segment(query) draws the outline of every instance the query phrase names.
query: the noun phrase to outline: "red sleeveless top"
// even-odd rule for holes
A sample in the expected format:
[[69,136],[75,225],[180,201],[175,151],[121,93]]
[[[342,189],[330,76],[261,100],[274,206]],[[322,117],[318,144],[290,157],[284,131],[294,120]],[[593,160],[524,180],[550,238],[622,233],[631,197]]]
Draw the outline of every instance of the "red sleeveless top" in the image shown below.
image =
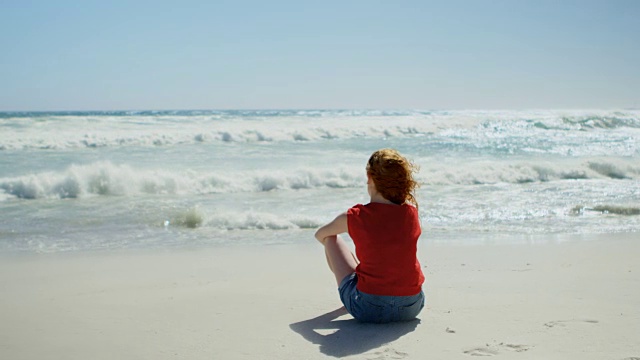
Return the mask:
[[424,281],[424,277],[417,256],[417,241],[421,233],[417,209],[413,206],[408,204],[399,205],[378,203],[370,203],[365,205],[358,204],[351,208],[347,212],[348,233],[354,242],[357,256],[360,262],[356,269],[356,273],[358,277],[357,288],[362,292],[374,295],[397,296],[409,296],[418,294]]

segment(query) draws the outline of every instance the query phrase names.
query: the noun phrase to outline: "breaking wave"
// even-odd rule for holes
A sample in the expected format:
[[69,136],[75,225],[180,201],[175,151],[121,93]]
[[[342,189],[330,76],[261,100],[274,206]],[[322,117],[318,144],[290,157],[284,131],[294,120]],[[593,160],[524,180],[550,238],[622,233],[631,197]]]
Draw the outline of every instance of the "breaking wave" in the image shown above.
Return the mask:
[[128,165],[119,165],[108,162],[99,162],[86,165],[74,165],[61,172],[45,172],[13,178],[0,178],[0,189],[5,193],[0,199],[8,199],[7,195],[24,199],[53,198],[79,198],[89,196],[124,196],[146,194],[199,194],[249,192],[262,192],[287,189],[292,190],[327,187],[332,188],[344,188],[360,186],[363,182],[363,176],[360,171],[351,173],[345,170],[323,170],[301,169],[290,172],[270,172],[256,171],[239,174],[231,174],[224,171],[202,174],[191,171],[151,170],[136,169]]
[[506,183],[519,184],[565,180],[608,179],[640,179],[640,165],[634,162],[617,159],[593,159],[595,160],[563,162],[508,162],[483,161],[457,165],[459,166],[443,165],[435,167],[424,167],[421,175],[423,183],[435,185],[447,185],[451,184],[472,185]]
[[167,228],[172,227],[176,227],[192,228],[203,227],[214,228],[222,230],[280,230],[303,229],[312,229],[322,225],[322,221],[302,216],[285,216],[268,213],[251,211],[245,212],[236,212],[232,211],[209,214],[198,207],[193,207],[186,210],[176,212],[166,220],[163,220],[161,225]]
[[90,148],[134,146],[152,147],[182,144],[218,143],[277,142],[322,141],[334,139],[412,137],[439,135],[455,139],[461,134],[472,141],[509,136],[524,137],[555,131],[563,132],[627,129],[640,129],[640,111],[615,112],[609,111],[592,112],[580,111],[571,112],[549,111],[406,111],[344,110],[256,110],[252,111],[150,111],[128,112],[64,112],[42,113],[0,113],[0,150]]
[[592,212],[596,213],[607,214],[621,215],[625,216],[640,215],[640,207],[627,206],[605,205],[599,205],[591,207],[586,206],[582,205],[578,205],[572,209],[570,213],[573,215],[582,215],[588,212]]
[[[53,198],[65,199],[98,196],[132,196],[144,194],[204,194],[300,190],[322,188],[361,188],[365,180],[361,169],[334,168],[330,169],[301,168],[271,172],[257,170],[238,173],[230,173],[223,170],[203,173],[165,169],[140,169],[124,164],[114,164],[110,162],[97,162],[85,165],[73,165],[62,171],[37,173],[18,177],[0,178],[0,201],[16,198],[26,199]],[[565,180],[606,179],[623,180],[640,180],[640,166],[631,160],[611,159],[593,159],[566,163],[533,161],[521,163],[488,161],[449,163],[442,161],[435,164],[424,164],[417,178],[423,185],[475,185],[504,183],[521,184]]]

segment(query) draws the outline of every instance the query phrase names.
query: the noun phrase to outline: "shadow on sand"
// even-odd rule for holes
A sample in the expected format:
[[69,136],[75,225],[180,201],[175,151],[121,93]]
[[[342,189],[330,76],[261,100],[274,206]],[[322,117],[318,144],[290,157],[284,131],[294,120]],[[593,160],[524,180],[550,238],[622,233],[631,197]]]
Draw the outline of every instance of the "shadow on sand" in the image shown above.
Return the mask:
[[419,323],[419,319],[411,321],[386,324],[372,324],[360,323],[353,319],[335,320],[341,316],[347,314],[346,309],[343,307],[315,318],[291,324],[290,328],[312,343],[320,345],[319,350],[324,354],[335,357],[343,357],[357,354],[361,354],[396,340],[405,335],[415,330]]

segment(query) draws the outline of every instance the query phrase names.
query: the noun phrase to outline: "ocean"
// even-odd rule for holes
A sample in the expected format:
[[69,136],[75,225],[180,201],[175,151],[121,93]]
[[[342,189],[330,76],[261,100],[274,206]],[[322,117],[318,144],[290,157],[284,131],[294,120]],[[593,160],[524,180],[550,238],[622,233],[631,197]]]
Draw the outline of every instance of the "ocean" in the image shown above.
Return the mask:
[[222,111],[9,112],[0,113],[0,253],[45,253],[113,250],[194,248],[223,245],[266,245],[314,242],[313,230],[356,203],[367,203],[365,164],[373,150],[394,147],[420,166],[418,197],[423,233],[421,241],[465,244],[554,242],[566,235],[585,235],[640,231],[640,110],[438,111],[317,110]]

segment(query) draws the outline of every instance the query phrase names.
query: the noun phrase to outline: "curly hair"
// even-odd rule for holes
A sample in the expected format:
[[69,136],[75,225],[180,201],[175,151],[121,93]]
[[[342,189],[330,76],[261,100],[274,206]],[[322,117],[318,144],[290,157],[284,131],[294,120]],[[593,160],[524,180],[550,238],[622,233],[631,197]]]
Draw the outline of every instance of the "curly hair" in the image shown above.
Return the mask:
[[414,195],[415,189],[420,185],[414,179],[412,175],[418,171],[418,166],[407,159],[394,149],[381,149],[373,153],[369,159],[366,169],[368,174],[371,178],[378,192],[386,199],[396,204],[401,204],[408,202],[418,207],[418,203]]

